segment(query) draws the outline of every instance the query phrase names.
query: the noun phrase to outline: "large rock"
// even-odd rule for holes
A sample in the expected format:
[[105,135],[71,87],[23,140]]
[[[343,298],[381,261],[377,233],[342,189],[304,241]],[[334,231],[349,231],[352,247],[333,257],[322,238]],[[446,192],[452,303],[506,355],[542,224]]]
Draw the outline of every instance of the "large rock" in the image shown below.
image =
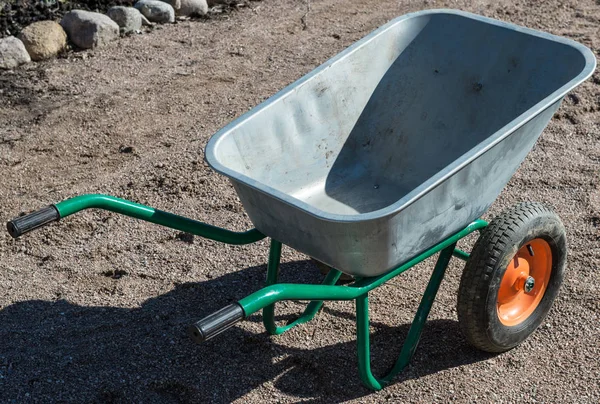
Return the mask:
[[0,39],[0,69],[11,69],[17,67],[22,64],[30,62],[31,59],[22,41],[15,37],[11,36]]
[[119,25],[121,32],[127,34],[141,29],[143,16],[138,9],[132,7],[116,6],[109,9],[107,13],[108,16]]
[[157,0],[140,0],[134,5],[149,21],[159,23],[171,23],[175,21],[175,13],[174,9],[171,5],[161,1]]
[[84,49],[93,48],[104,45],[113,40],[119,37],[119,25],[107,16],[99,13],[91,12],[80,10],[74,10],[66,14],[60,23],[67,33],[71,41],[78,47]]
[[208,6],[206,0],[180,0],[180,6],[176,11],[176,16],[190,16],[205,15],[208,11]]
[[23,29],[19,37],[27,50],[32,60],[42,60],[54,57],[66,47],[66,43],[67,35],[61,26],[57,23],[53,21],[40,21],[32,24]]

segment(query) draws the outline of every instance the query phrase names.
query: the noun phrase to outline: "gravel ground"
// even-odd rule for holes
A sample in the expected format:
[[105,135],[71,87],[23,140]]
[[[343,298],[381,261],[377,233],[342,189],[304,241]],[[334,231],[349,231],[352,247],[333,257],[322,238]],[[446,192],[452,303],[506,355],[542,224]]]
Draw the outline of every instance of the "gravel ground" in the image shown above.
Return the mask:
[[[454,306],[462,265],[453,261],[412,364],[394,384],[380,392],[372,393],[361,386],[356,367],[353,303],[329,303],[316,320],[275,338],[266,336],[258,315],[203,345],[194,345],[185,334],[187,324],[262,287],[268,244],[232,247],[201,239],[183,240],[173,231],[104,212],[85,212],[16,241],[1,235],[0,316],[0,402],[292,402],[391,401],[410,402],[599,402],[600,354],[599,316],[600,254],[600,74],[596,74],[568,97],[527,159],[485,218],[489,218],[517,201],[536,200],[553,206],[566,225],[570,247],[568,271],[562,291],[544,325],[520,347],[495,357],[473,350],[459,333]],[[203,163],[203,146],[217,129],[395,16],[425,8],[458,8],[567,36],[600,51],[600,6],[595,0],[437,1],[312,0],[304,29],[306,1],[268,0],[222,18],[179,23],[149,34],[124,38],[104,48],[0,73],[0,207],[4,219],[84,192],[99,192],[113,194],[240,231],[251,226],[230,184]],[[433,265],[429,261],[372,293],[373,368],[380,373],[394,360]],[[318,282],[320,275],[304,255],[284,249],[283,278],[288,281]],[[299,303],[280,304],[282,318],[300,310]]]

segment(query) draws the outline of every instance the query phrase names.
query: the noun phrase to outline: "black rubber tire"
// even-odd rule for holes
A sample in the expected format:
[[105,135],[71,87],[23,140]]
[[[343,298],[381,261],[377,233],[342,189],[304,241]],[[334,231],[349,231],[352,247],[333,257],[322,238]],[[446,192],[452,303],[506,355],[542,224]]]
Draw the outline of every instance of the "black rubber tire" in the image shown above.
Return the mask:
[[[461,330],[467,339],[474,347],[487,352],[497,353],[509,350],[521,343],[540,325],[548,313],[558,293],[564,277],[567,253],[565,228],[559,218],[550,208],[538,203],[527,202],[518,204],[504,212],[492,220],[488,227],[483,230],[475,245],[461,277],[458,296],[457,309],[459,323]],[[497,300],[499,285],[510,261],[521,247],[535,238],[541,238],[549,243],[552,254],[552,270],[547,288],[539,304],[530,316],[521,323],[513,326],[506,326],[500,322],[497,309]]]

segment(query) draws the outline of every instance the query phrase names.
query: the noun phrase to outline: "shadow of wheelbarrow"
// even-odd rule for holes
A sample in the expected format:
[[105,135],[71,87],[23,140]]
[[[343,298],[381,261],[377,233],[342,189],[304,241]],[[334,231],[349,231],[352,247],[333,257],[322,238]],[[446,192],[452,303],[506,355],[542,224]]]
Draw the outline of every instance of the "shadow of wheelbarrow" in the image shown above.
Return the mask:
[[[187,339],[185,330],[200,307],[207,312],[217,309],[222,302],[223,286],[235,284],[244,294],[260,288],[267,266],[261,265],[204,282],[179,284],[169,293],[147,300],[140,308],[88,307],[74,305],[63,300],[53,302],[37,300],[19,302],[2,309],[0,313],[0,395],[1,401],[133,402],[230,402],[266,383],[271,383],[282,393],[317,402],[337,402],[368,395],[370,391],[362,387],[356,372],[355,341],[337,343],[314,349],[296,348],[277,343],[279,337],[270,337],[264,332],[255,334],[237,326],[215,340],[199,346]],[[459,333],[457,321],[433,320],[428,322],[412,364],[398,379],[397,383],[454,367],[486,359],[490,356],[472,349]],[[374,322],[373,347],[375,371],[383,372],[385,366],[391,365],[403,338],[408,332],[409,324],[394,327]],[[321,276],[309,260],[282,264],[282,275],[290,281],[316,281]],[[324,313],[354,321],[354,314],[331,309],[326,306]],[[250,322],[260,322],[261,315],[250,317]]]

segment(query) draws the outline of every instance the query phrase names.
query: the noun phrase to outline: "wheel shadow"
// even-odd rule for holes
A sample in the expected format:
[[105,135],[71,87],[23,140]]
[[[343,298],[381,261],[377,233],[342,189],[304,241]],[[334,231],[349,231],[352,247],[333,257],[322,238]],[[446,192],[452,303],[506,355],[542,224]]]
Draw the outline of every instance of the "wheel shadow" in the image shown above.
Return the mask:
[[[278,343],[278,337],[269,337],[260,326],[261,315],[252,316],[250,327],[236,327],[201,345],[197,345],[187,338],[185,330],[189,324],[227,304],[227,296],[242,297],[262,287],[266,268],[263,264],[204,282],[179,284],[169,293],[147,300],[140,308],[94,307],[78,306],[63,300],[51,301],[32,300],[13,304],[0,310],[0,401],[91,402],[230,402],[264,384],[272,383],[277,390],[313,402],[338,402],[367,395],[371,392],[362,386],[358,375],[355,341],[337,343],[314,349],[300,349]],[[461,336],[456,321],[434,320],[427,323],[419,347],[411,365],[398,377],[395,383],[485,359],[489,356],[470,348]],[[393,327],[380,323],[373,323],[372,347],[374,372],[381,374],[396,358],[409,324]],[[283,280],[289,282],[318,282],[321,276],[309,260],[282,264]],[[353,320],[354,314],[324,308],[331,315]]]

